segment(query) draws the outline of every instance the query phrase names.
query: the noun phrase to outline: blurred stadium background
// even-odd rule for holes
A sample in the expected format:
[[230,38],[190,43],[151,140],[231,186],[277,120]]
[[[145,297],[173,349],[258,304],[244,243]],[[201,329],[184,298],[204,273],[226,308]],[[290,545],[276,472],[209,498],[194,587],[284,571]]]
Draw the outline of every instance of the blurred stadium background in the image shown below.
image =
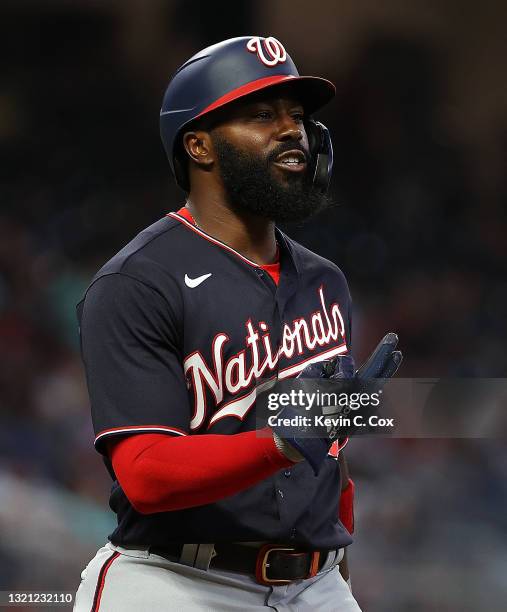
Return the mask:
[[[283,42],[303,72],[323,75],[337,83],[338,97],[319,117],[332,129],[337,159],[332,191],[338,206],[315,221],[289,231],[304,244],[336,262],[347,274],[355,303],[354,354],[360,361],[388,329],[398,331],[405,356],[402,376],[504,377],[506,373],[507,306],[506,241],[507,81],[505,77],[507,3],[498,1],[430,0],[301,1],[199,2],[152,0],[3,0],[0,5],[0,386],[0,590],[76,590],[80,572],[111,530],[113,516],[106,506],[111,482],[94,449],[87,395],[80,361],[74,307],[95,270],[142,228],[183,203],[183,194],[173,185],[158,136],[158,110],[168,77],[185,59],[204,46],[235,35],[252,34],[274,35]],[[499,611],[507,609],[507,447],[502,440],[445,440],[363,440],[350,443],[347,454],[357,484],[356,543],[350,552],[354,590],[365,612],[434,612]]]

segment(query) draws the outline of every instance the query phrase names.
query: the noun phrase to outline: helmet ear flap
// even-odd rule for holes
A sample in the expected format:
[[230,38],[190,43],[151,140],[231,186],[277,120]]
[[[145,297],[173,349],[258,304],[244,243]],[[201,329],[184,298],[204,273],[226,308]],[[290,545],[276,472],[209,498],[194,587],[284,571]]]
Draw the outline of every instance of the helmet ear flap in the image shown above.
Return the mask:
[[305,129],[307,134],[312,161],[313,179],[313,184],[315,188],[325,194],[328,189],[332,172],[333,162],[333,151],[331,139],[328,129],[321,123],[312,119],[305,120]]

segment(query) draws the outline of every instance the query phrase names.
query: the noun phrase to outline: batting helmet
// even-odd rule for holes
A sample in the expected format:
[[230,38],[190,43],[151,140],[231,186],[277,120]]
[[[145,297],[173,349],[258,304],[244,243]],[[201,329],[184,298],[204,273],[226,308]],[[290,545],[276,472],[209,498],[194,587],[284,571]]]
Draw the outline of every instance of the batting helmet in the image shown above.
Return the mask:
[[[273,37],[246,36],[230,39],[211,46],[194,55],[179,68],[171,79],[164,96],[160,116],[160,129],[162,141],[173,173],[179,186],[189,192],[189,181],[185,167],[177,157],[178,138],[190,122],[242,97],[265,88],[288,83],[308,115],[325,105],[335,94],[335,86],[326,79],[310,76],[300,76],[295,65],[281,43]],[[331,139],[328,130],[320,123],[309,118],[304,121],[312,157],[314,185],[324,193],[327,189],[331,175],[333,158]]]

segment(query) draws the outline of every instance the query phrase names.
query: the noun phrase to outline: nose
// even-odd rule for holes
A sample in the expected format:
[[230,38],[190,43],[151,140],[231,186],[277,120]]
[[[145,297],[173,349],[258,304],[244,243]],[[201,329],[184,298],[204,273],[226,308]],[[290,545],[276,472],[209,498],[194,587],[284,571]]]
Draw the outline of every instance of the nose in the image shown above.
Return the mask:
[[302,128],[301,124],[294,120],[294,118],[290,116],[290,114],[284,113],[279,116],[277,140],[282,141],[295,140],[300,141],[303,139],[303,135]]

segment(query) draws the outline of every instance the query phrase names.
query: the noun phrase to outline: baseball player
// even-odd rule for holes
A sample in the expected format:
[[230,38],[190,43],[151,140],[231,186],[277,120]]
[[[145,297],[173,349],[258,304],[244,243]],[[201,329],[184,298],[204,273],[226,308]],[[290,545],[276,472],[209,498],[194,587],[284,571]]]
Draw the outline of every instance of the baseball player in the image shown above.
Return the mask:
[[[273,37],[248,36],[227,40],[203,50],[182,65],[169,83],[160,112],[161,137],[176,181],[187,194],[185,205],[146,228],[97,272],[78,307],[82,351],[91,403],[96,449],[101,454],[113,481],[110,502],[119,524],[83,572],[74,607],[75,611],[161,611],[360,610],[345,579],[344,550],[352,541],[352,485],[333,438],[303,439],[297,430],[257,429],[255,414],[256,380],[321,375],[320,363],[340,369],[350,356],[351,311],[349,291],[343,273],[332,263],[297,244],[275,226],[277,221],[305,219],[324,207],[332,165],[332,148],[328,130],[310,116],[334,97],[335,87],[325,79],[300,75],[281,43]],[[375,376],[392,376],[401,357],[391,342],[373,356]]]

